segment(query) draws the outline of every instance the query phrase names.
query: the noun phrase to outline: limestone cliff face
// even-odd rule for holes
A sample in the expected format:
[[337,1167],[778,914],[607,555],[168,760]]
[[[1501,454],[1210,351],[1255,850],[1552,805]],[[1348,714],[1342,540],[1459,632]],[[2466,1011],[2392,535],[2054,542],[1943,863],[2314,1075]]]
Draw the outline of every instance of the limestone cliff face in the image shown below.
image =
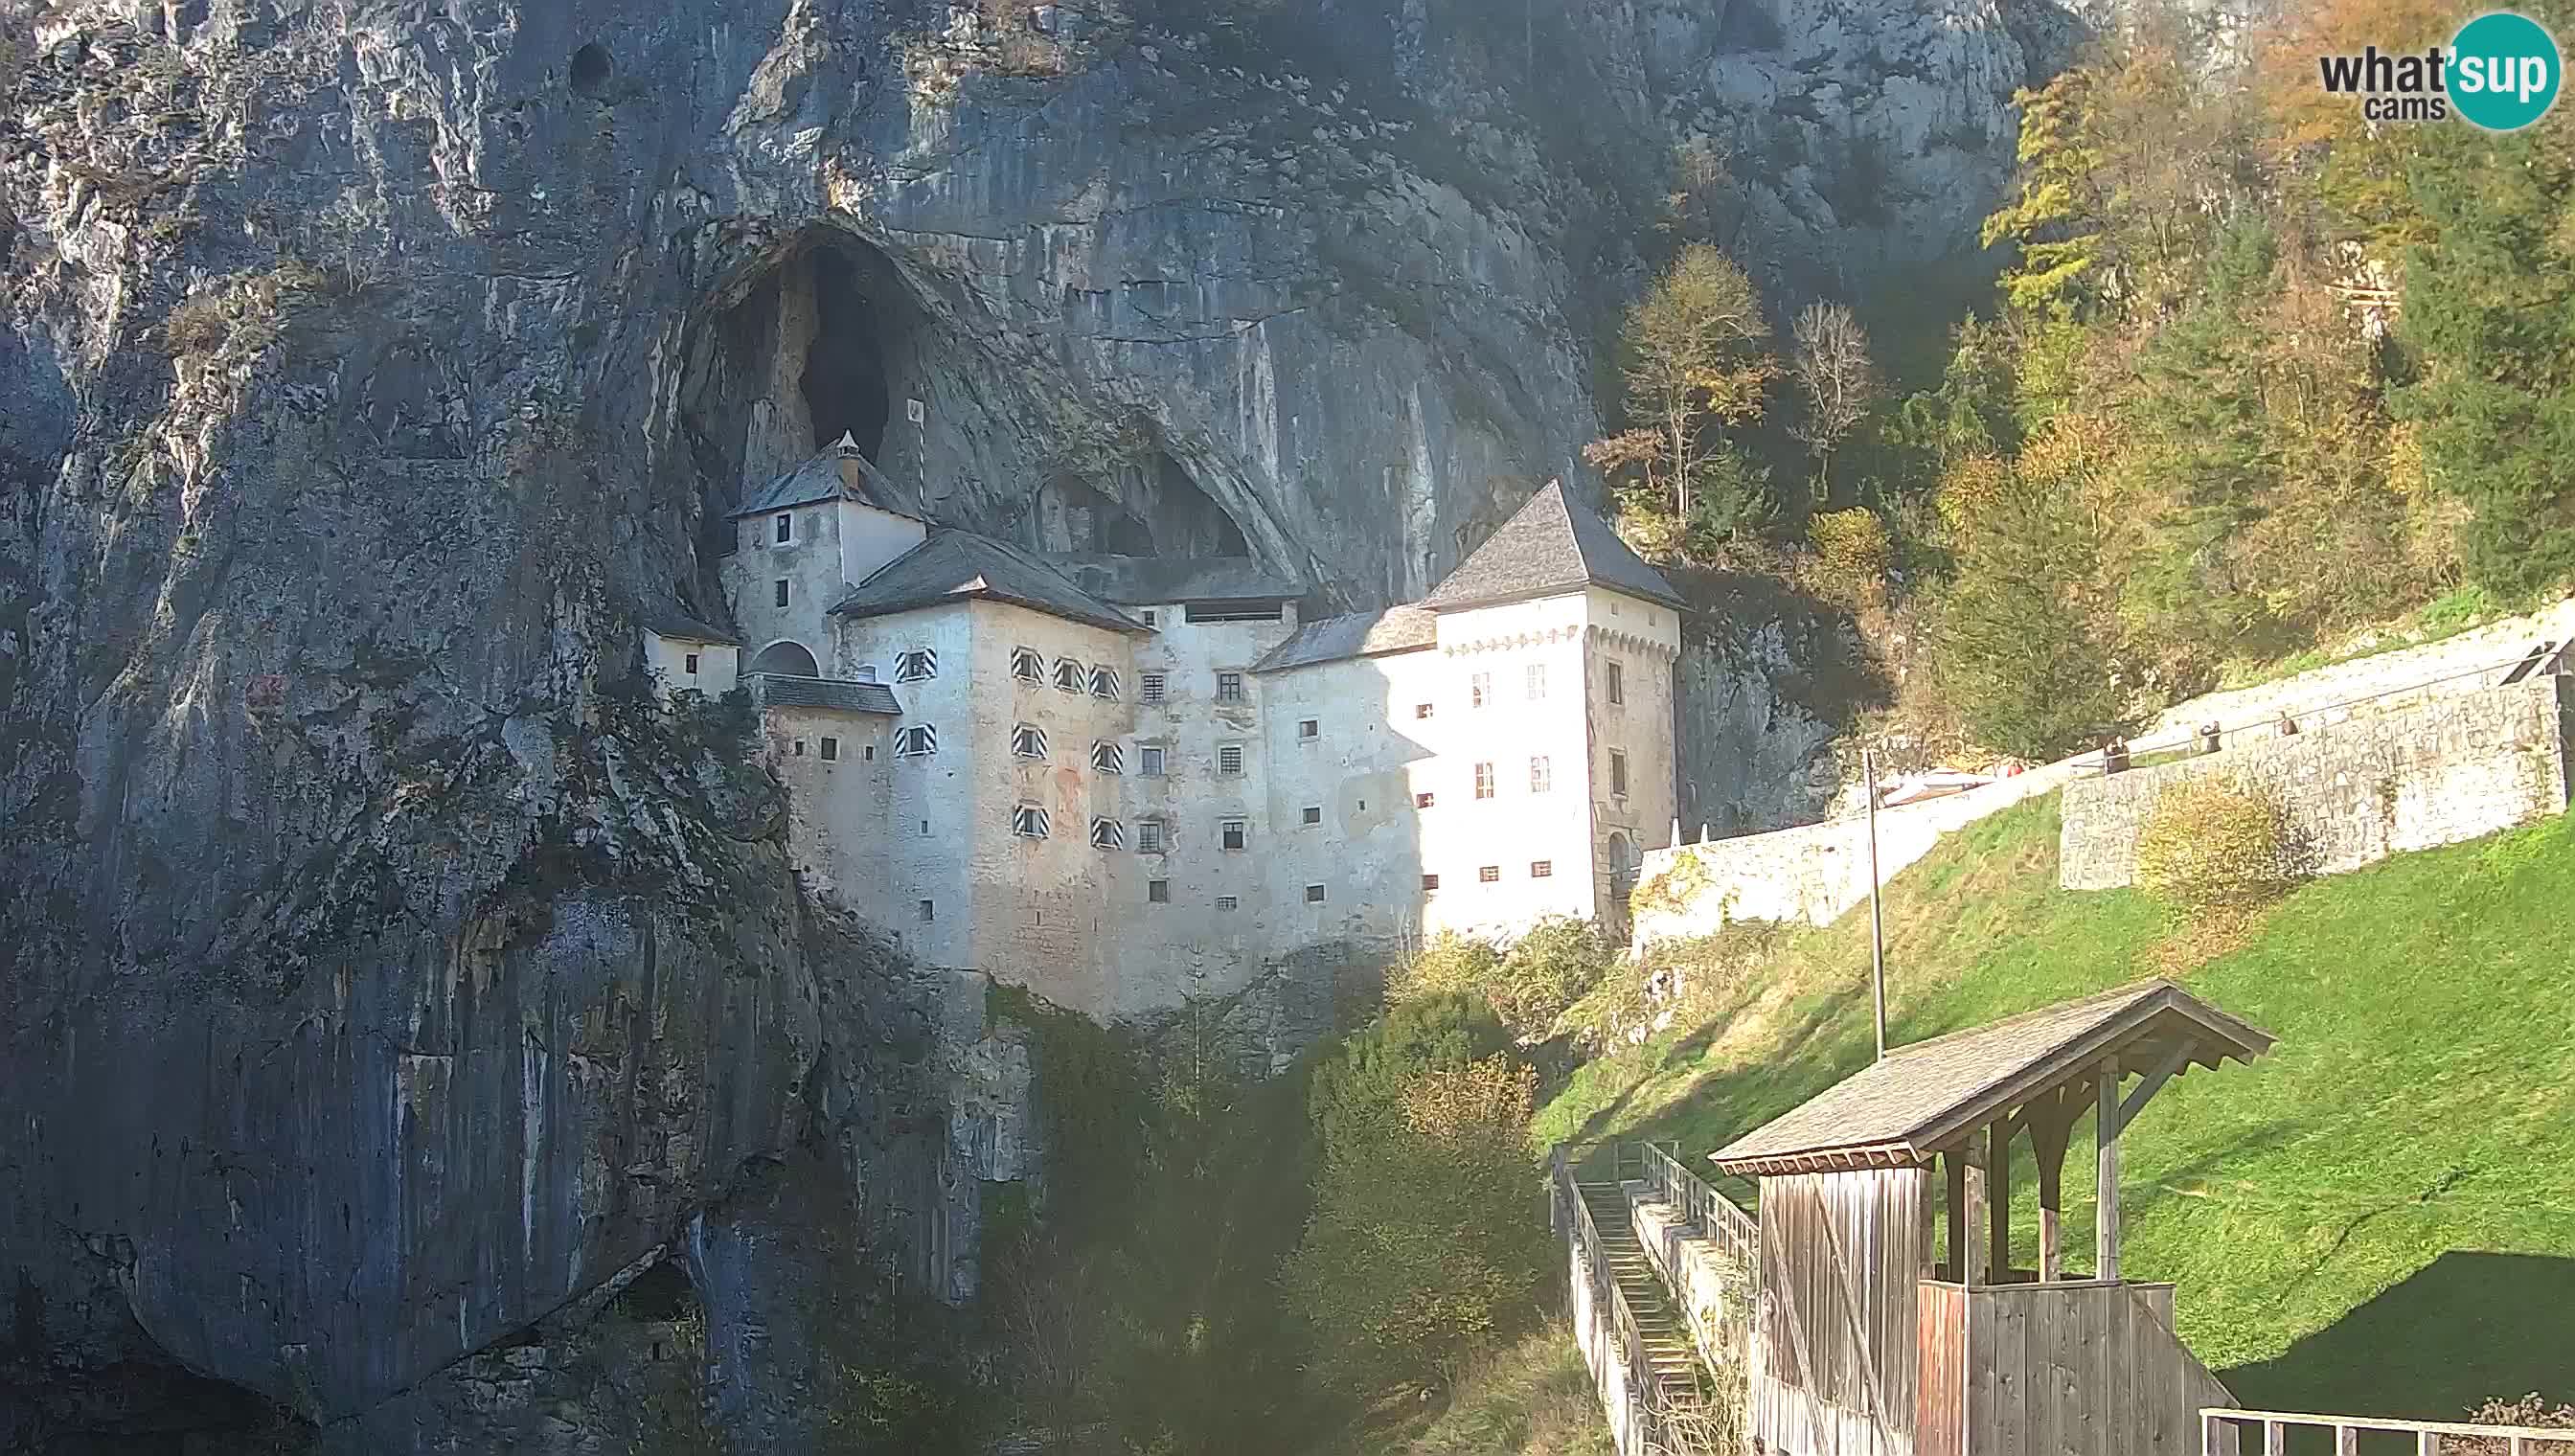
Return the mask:
[[[72,0],[0,22],[0,1278],[15,1289],[0,1351],[18,1391],[173,1364],[328,1422],[362,1422],[635,1267],[780,1155],[826,1157],[895,1260],[953,1288],[957,1199],[971,1194],[974,1017],[798,899],[769,786],[710,726],[663,722],[627,695],[639,608],[722,616],[710,563],[739,485],[849,429],[948,520],[1056,548],[1250,553],[1354,606],[1414,596],[1597,431],[1594,352],[1685,134],[1723,142],[1738,182],[1718,210],[1737,247],[1784,294],[1955,248],[2006,165],[2009,94],[2062,42],[2063,16],[2038,0],[1233,1],[692,0],[388,6],[328,0]],[[0,1432],[107,1417],[0,1397]],[[1768,665],[1726,656],[1748,737]],[[759,1240],[699,1237],[731,1288]]]

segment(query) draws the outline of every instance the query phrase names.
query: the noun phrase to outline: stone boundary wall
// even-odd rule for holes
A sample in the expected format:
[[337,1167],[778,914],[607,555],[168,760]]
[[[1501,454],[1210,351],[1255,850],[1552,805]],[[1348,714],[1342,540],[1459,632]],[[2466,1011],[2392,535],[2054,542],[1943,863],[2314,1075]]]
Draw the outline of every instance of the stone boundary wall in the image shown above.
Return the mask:
[[2133,882],[2138,834],[2158,797],[2168,786],[2218,773],[2273,791],[2317,852],[2321,873],[2343,872],[2400,852],[2459,842],[2564,811],[2568,804],[2570,728],[2575,728],[2575,677],[2551,676],[2311,728],[2294,735],[2238,735],[2219,751],[2105,777],[2086,777],[2066,786],[2060,830],[2060,885],[2070,889],[2113,888]]

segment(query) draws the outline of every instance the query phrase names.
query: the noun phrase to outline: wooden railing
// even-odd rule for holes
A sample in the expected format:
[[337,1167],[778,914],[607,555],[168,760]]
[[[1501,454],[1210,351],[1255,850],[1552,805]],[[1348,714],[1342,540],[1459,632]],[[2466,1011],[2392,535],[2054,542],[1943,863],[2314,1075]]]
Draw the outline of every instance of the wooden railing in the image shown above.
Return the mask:
[[1758,1277],[1758,1225],[1753,1216],[1695,1174],[1664,1147],[1649,1141],[1635,1144],[1640,1179],[1652,1189],[1659,1201],[1681,1209],[1728,1258],[1737,1261],[1750,1275]]
[[[2223,1437],[2236,1426],[2251,1425],[2261,1429],[2263,1456],[2282,1456],[2288,1428],[2331,1431],[2337,1456],[2354,1456],[2362,1434],[2412,1436],[2417,1456],[2439,1456],[2444,1451],[2506,1451],[2511,1456],[2567,1456],[2575,1451],[2575,1430],[2402,1420],[2387,1418],[2262,1411],[2214,1407],[2201,1411],[2203,1456],[2219,1456]],[[2479,1440],[2479,1446],[2445,1445],[2444,1437]]]
[[[1574,1175],[1565,1145],[1550,1151],[1551,1182],[1559,1216],[1591,1292],[1593,1311],[1607,1311],[1626,1367],[1624,1389],[1635,1438],[1649,1448],[1662,1446],[1669,1423],[1660,1389],[1638,1323],[1608,1265],[1601,1238]],[[1574,1145],[1577,1151],[1589,1152],[1593,1145]]]

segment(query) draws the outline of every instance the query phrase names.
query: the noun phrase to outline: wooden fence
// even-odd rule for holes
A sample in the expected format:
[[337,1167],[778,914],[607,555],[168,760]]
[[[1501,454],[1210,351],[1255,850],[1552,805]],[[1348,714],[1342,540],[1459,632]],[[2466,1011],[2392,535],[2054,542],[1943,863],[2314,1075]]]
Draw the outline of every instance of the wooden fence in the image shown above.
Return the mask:
[[[2385,1418],[2246,1410],[2213,1406],[2201,1412],[2202,1456],[2231,1456],[2241,1426],[2260,1430],[2264,1456],[2283,1456],[2290,1430],[2311,1430],[2330,1433],[2336,1456],[2356,1456],[2363,1436],[2390,1437],[2411,1446],[2416,1456],[2568,1456],[2575,1451],[2575,1430],[2419,1421]],[[2402,1445],[2373,1441],[2380,1448],[2402,1450]]]
[[[1574,1145],[1571,1159],[1565,1146],[1557,1146],[1549,1155],[1551,1202],[1559,1235],[1569,1248],[1581,1294],[1588,1294],[1575,1316],[1593,1327],[1578,1330],[1610,1423],[1613,1441],[1621,1456],[1641,1456],[1664,1448],[1669,1424],[1638,1322],[1619,1288],[1574,1171],[1576,1165],[1588,1161],[1595,1145]],[[1603,1369],[1603,1356],[1613,1356],[1623,1364],[1620,1370]]]
[[[2171,1331],[2173,1285],[2094,1280],[1964,1287],[1935,1279],[1919,1286],[1921,1370],[1915,1431],[1917,1456],[2191,1456],[2193,1412],[2229,1396]],[[2235,1456],[2232,1434],[2224,1434],[2207,1456]]]

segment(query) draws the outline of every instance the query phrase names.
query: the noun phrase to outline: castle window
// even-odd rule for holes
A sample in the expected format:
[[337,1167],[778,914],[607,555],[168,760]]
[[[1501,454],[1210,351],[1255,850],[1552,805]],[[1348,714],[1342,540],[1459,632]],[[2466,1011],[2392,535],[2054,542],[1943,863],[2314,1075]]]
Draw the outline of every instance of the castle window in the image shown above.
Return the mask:
[[1435,799],[1434,793],[1430,791],[1420,791],[1413,796],[1416,809],[1426,809],[1433,806]]
[[1624,797],[1628,790],[1627,756],[1622,750],[1610,749],[1609,756],[1612,795]]
[[793,539],[793,513],[783,513],[775,518],[775,541],[780,544],[790,543]]
[[1013,752],[1018,757],[1037,760],[1047,759],[1049,746],[1047,734],[1042,728],[1022,724],[1015,728],[1013,736]]
[[835,736],[825,735],[820,740],[820,757],[825,761],[837,761],[839,757],[839,739]]
[[1043,656],[1031,648],[1020,647],[1014,649],[1012,657],[1012,674],[1017,680],[1032,684],[1043,684],[1046,676]]
[[1321,821],[1321,808],[1317,805],[1309,805],[1302,808],[1301,813],[1301,820],[1304,825],[1319,825]]
[[1217,753],[1218,771],[1221,776],[1241,776],[1245,770],[1245,746],[1238,742],[1220,744]]
[[1529,785],[1531,793],[1543,793],[1551,790],[1551,759],[1544,755],[1532,755],[1529,760]]
[[1153,903],[1168,903],[1170,899],[1170,888],[1168,879],[1154,879],[1148,881],[1148,900]]
[[1604,678],[1606,701],[1612,704],[1623,704],[1623,667],[1619,662],[1609,661],[1604,664]]
[[806,740],[798,738],[793,741],[793,747],[792,751],[794,756],[805,756],[807,745]]
[[1124,825],[1114,818],[1098,817],[1093,820],[1091,828],[1091,841],[1094,847],[1105,849],[1120,849],[1125,847],[1127,837]]
[[1124,774],[1126,766],[1123,746],[1116,741],[1104,740],[1095,743],[1091,759],[1093,768],[1097,771],[1109,774]]
[[1434,715],[1434,708],[1433,704],[1425,702],[1414,705],[1414,717],[1418,720],[1430,720]]
[[1306,884],[1304,891],[1304,898],[1306,903],[1313,904],[1323,903],[1325,899],[1325,885],[1318,883]]
[[1232,818],[1221,821],[1221,846],[1228,850],[1241,850],[1246,848],[1248,843],[1248,819]]
[[1436,891],[1439,887],[1439,875],[1435,873],[1423,873],[1420,877],[1420,889],[1426,892]]
[[926,897],[918,901],[918,918],[924,922],[929,922],[935,919],[935,901]]
[[1240,703],[1245,700],[1244,674],[1237,672],[1222,672],[1217,675],[1217,697],[1220,702]]
[[895,676],[898,683],[909,683],[934,679],[938,676],[937,651],[929,649],[913,649],[897,655]]
[[872,684],[878,682],[878,670],[873,664],[859,666],[853,669],[855,681]]
[[687,675],[692,676],[698,675],[700,671],[700,655],[692,653],[684,656],[684,670]]
[[1474,791],[1473,796],[1477,799],[1492,799],[1495,795],[1495,778],[1494,765],[1490,762],[1477,762],[1474,766]]
[[1529,868],[1530,876],[1534,878],[1551,877],[1551,860],[1537,860],[1531,862]]
[[1159,612],[1154,609],[1145,609],[1141,615],[1142,624],[1149,628],[1156,628],[1159,624]]
[[1166,776],[1167,748],[1159,744],[1142,744],[1139,749],[1140,763],[1139,771],[1142,776],[1159,778]]
[[1318,720],[1308,719],[1299,721],[1298,728],[1298,738],[1303,739],[1316,739],[1319,734]]
[[1083,664],[1070,659],[1063,659],[1057,663],[1054,676],[1055,686],[1061,691],[1079,694],[1085,692],[1089,675]]
[[897,735],[896,750],[898,756],[909,757],[928,755],[938,751],[938,740],[935,728],[925,725],[904,728]]
[[1543,700],[1546,695],[1546,667],[1541,664],[1530,664],[1525,669],[1526,698],[1531,701]]
[[1115,669],[1098,665],[1091,670],[1090,685],[1091,693],[1096,698],[1114,702],[1120,699],[1122,688],[1120,676]]
[[1031,804],[1021,804],[1014,807],[1012,817],[1012,830],[1015,835],[1032,838],[1047,838],[1051,830],[1050,816],[1044,808]]
[[1239,908],[1239,897],[1232,895],[1221,895],[1216,898],[1215,905],[1219,911],[1233,911]]
[[1166,701],[1167,689],[1167,674],[1160,672],[1148,672],[1141,675],[1140,686],[1140,696],[1143,702],[1150,704],[1158,704]]
[[1480,866],[1476,874],[1480,883],[1494,883],[1499,881],[1500,875],[1500,869],[1497,864]]
[[1148,818],[1139,820],[1136,847],[1140,853],[1161,853],[1166,851],[1168,844],[1167,824],[1159,818]]
[[790,601],[790,582],[784,578],[774,580],[773,600],[775,608],[788,608]]
[[863,748],[863,760],[868,761],[874,761],[877,753],[876,744],[865,744]]
[[1479,709],[1486,706],[1492,699],[1491,678],[1490,673],[1477,673],[1470,676],[1470,706]]

